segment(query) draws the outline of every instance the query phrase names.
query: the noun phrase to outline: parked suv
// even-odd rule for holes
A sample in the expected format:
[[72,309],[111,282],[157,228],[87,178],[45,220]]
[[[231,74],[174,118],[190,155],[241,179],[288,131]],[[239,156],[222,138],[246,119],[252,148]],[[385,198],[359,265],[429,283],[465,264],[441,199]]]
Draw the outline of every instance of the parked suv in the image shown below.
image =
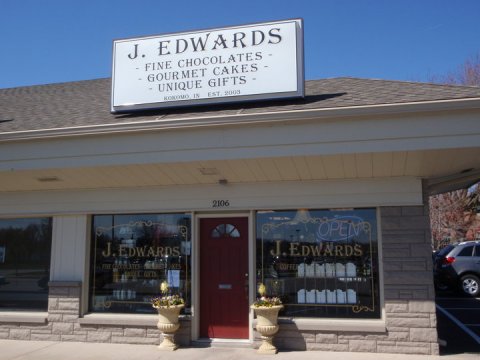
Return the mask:
[[458,289],[466,295],[475,297],[480,296],[480,241],[469,241],[448,245],[434,255],[434,278],[437,289]]

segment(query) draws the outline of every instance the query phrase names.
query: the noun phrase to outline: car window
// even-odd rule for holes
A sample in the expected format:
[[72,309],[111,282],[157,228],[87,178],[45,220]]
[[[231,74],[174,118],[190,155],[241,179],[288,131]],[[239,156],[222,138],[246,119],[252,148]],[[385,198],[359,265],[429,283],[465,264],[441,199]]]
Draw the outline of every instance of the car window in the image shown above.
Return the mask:
[[474,256],[480,257],[480,243],[479,245],[475,245],[475,254]]
[[458,254],[457,256],[472,256],[473,248],[473,246],[465,246]]
[[446,246],[438,252],[437,256],[444,256],[450,252],[454,247],[453,245],[448,245]]

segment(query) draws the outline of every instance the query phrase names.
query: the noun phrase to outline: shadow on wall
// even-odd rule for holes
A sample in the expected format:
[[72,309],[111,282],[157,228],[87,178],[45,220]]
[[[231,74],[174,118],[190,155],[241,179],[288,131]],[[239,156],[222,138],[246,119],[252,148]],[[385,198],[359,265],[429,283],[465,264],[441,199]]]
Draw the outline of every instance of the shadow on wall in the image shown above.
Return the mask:
[[279,323],[280,327],[279,332],[275,336],[274,343],[280,351],[281,350],[301,351],[307,349],[306,337],[311,336],[313,337],[313,341],[315,341],[315,334],[309,334],[298,329],[297,325],[289,321],[279,319]]

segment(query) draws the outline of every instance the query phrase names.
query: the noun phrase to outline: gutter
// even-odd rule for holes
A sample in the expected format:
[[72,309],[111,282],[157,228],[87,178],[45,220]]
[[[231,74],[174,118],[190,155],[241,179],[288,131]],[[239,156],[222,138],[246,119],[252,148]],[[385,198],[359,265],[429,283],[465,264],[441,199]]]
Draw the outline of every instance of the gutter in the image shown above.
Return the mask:
[[428,195],[436,195],[442,193],[468,188],[473,185],[480,181],[480,169],[467,169],[459,173],[445,176],[429,178],[426,179],[426,191]]
[[62,128],[20,131],[0,133],[0,142],[47,139],[52,138],[79,136],[101,135],[119,133],[180,129],[213,126],[244,125],[254,124],[331,119],[349,117],[374,116],[382,115],[405,114],[420,112],[426,112],[480,109],[480,97],[478,98],[470,98],[388,104],[341,107],[331,108],[309,109],[243,114],[240,110],[237,114],[227,115],[191,117],[171,119],[160,116],[153,120],[134,122],[126,122],[118,124],[104,124]]

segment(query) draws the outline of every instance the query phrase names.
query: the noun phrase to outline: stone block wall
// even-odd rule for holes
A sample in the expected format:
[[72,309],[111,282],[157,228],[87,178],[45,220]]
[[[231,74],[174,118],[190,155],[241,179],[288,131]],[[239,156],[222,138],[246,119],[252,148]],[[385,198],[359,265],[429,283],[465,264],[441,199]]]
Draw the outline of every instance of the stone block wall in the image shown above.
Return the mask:
[[396,332],[401,332],[409,336],[404,339],[383,341],[381,345],[381,351],[387,352],[406,353],[438,354],[439,350],[436,326],[435,299],[432,265],[432,253],[428,206],[381,208],[381,214],[384,278],[384,291],[387,331]]
[[[114,343],[135,344],[158,345],[161,341],[161,333],[155,325],[138,325],[134,326],[120,325],[95,325],[75,324],[73,330],[76,335],[83,337],[75,341],[91,342]],[[180,320],[181,326],[175,336],[176,343],[181,346],[190,346],[190,320]]]
[[[370,333],[363,331],[325,331],[299,330],[294,324],[282,324],[274,341],[280,349],[291,350],[315,350],[392,353],[419,354],[437,355],[439,351],[437,336],[432,268],[430,230],[428,212],[428,206],[407,206],[405,207],[384,207],[380,209],[382,239],[384,299],[386,330],[382,333]],[[260,336],[256,332],[255,341],[259,345]]]
[[22,323],[14,322],[2,322],[0,325],[0,339],[23,340],[49,340],[45,336],[45,334],[51,334],[52,330],[52,325],[47,323],[43,324],[23,322]]
[[[161,332],[157,329],[155,315],[147,324],[136,326],[118,324],[112,325],[80,324],[81,296],[81,282],[49,282],[48,317],[43,323],[31,323],[27,321],[17,322],[0,322],[0,339],[25,340],[66,341],[118,343],[159,345],[161,338]],[[181,346],[188,346],[190,342],[190,319],[182,319],[180,328],[176,335],[176,341]]]
[[81,335],[74,332],[75,325],[78,321],[81,307],[80,301],[81,297],[81,282],[49,282],[49,288],[48,311],[48,324],[51,325],[51,333],[42,334],[42,338],[32,338],[32,340],[74,341],[84,341]]

